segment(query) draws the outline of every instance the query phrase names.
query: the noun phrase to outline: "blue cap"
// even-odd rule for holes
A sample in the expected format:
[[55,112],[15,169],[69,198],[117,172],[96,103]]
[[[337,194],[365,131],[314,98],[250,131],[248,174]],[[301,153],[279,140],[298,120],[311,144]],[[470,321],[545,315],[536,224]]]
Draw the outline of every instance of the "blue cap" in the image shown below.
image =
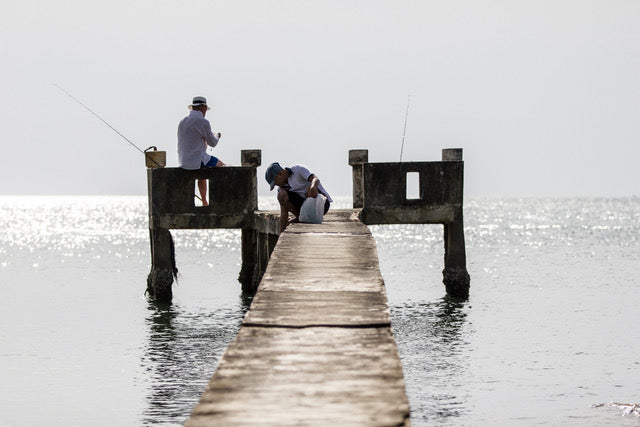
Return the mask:
[[265,174],[265,178],[268,183],[269,183],[271,191],[275,186],[275,179],[279,172],[283,170],[279,163],[275,162],[274,161],[267,169]]

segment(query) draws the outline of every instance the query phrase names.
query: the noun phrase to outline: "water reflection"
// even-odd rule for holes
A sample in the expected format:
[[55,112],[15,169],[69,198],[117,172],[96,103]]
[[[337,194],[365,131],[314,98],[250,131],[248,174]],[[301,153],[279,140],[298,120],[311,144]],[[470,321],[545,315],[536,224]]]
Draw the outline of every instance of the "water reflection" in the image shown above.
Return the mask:
[[455,423],[455,419],[466,414],[470,395],[467,388],[469,340],[470,327],[466,319],[469,302],[445,297],[432,302],[405,303],[391,308],[393,329],[403,366],[405,378],[412,378],[406,384],[412,412],[412,424],[417,425],[424,423]]
[[182,424],[186,420],[213,373],[222,354],[239,329],[241,320],[248,307],[247,300],[243,298],[235,306],[214,308],[210,310],[182,307],[178,305],[149,302],[146,322],[148,329],[148,340],[141,363],[146,373],[144,381],[147,392],[146,403],[142,418],[142,424]]

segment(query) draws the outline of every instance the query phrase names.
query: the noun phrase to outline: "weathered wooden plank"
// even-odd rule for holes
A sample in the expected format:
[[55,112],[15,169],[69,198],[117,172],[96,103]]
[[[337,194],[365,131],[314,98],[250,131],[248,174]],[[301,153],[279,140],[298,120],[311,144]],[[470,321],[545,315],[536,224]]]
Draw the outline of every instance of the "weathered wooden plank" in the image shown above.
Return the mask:
[[326,234],[296,234],[287,232],[280,236],[277,246],[278,250],[273,253],[263,279],[262,287],[267,290],[281,290],[293,288],[298,289],[324,291],[335,290],[358,291],[379,291],[383,290],[375,243],[371,236]]
[[300,290],[280,291],[269,291],[263,290],[258,292],[243,322],[244,326],[269,326],[292,327],[331,326],[360,327],[364,326],[375,327],[390,326],[390,316],[386,296],[380,292],[328,291],[304,291]]
[[408,425],[409,408],[400,364],[394,340],[388,328],[308,328],[302,329],[243,327],[235,340],[226,351],[215,374],[185,426],[235,425],[288,426],[311,425],[330,426],[370,425],[385,426]]
[[[280,236],[276,251],[272,255],[256,296],[244,320],[245,325],[273,325],[289,327],[298,327],[320,325],[347,326],[373,326],[390,325],[389,311],[384,285],[378,265],[375,243],[367,227],[360,222],[350,220],[333,222],[329,220],[322,224],[291,224],[286,232]],[[347,217],[339,213],[328,218]]]

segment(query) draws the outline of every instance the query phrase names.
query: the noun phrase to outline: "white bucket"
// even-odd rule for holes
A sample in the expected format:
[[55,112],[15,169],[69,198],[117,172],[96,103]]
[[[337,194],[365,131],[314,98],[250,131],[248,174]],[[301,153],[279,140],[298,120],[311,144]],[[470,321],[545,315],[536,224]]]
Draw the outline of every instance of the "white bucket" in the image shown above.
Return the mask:
[[316,198],[309,197],[305,199],[300,209],[300,213],[298,218],[301,223],[308,223],[321,224],[323,220],[325,203],[327,199],[324,195],[318,194]]

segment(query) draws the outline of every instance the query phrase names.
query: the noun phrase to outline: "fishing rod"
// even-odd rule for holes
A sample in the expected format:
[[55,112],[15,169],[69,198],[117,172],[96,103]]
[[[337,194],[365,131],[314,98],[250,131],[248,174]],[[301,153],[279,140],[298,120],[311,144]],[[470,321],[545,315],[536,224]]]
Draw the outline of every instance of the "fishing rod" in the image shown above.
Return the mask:
[[[105,120],[101,117],[94,111],[85,104],[75,97],[70,93],[59,85],[54,83],[53,85],[56,87],[76,102],[82,106],[93,115],[101,121],[125,140],[133,147],[143,154],[147,158],[148,158],[159,167],[163,167],[157,161],[150,156],[146,156],[146,152],[140,148]],[[197,195],[194,196],[202,201],[202,199]]]
[[402,162],[403,151],[404,143],[406,135],[407,122],[409,110],[410,98],[410,94],[408,95],[407,104],[405,117],[404,126],[402,140],[400,156],[400,162]]
[[[54,83],[53,85],[59,89],[68,96],[76,102],[82,106],[93,115],[101,121],[125,140],[132,146],[140,152],[159,167],[163,167],[157,161],[150,156],[146,156],[146,149],[144,151],[135,144],[105,120],[101,117],[94,111],[85,104],[75,97],[70,93],[59,85]],[[156,148],[154,147],[148,147],[151,148]]]

